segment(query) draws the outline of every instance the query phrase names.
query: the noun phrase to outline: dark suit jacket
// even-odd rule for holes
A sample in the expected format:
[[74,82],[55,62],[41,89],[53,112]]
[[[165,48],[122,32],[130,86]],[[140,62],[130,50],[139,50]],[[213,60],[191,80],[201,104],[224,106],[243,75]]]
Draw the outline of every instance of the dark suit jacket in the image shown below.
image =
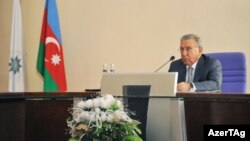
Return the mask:
[[[198,61],[195,71],[193,82],[196,88],[196,91],[210,91],[221,90],[222,78],[222,67],[220,61],[216,59],[210,57],[203,54],[202,55]],[[185,82],[186,74],[186,65],[184,64],[183,63],[181,59],[180,59],[171,63],[169,70],[169,72],[178,72],[178,83],[181,82]]]

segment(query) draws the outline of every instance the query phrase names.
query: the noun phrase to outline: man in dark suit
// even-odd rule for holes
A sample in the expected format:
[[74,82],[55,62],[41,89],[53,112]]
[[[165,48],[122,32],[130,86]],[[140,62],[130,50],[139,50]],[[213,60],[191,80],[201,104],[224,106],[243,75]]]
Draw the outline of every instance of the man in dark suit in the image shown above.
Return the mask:
[[198,91],[196,92],[203,91],[219,91],[221,90],[222,78],[222,69],[220,61],[216,59],[212,58],[209,57],[203,54],[203,47],[201,46],[201,42],[199,36],[192,34],[187,34],[182,37],[180,43],[180,47],[181,59],[175,61],[171,63],[169,70],[169,72],[178,72],[178,79],[177,90],[180,91],[192,91],[190,92]]

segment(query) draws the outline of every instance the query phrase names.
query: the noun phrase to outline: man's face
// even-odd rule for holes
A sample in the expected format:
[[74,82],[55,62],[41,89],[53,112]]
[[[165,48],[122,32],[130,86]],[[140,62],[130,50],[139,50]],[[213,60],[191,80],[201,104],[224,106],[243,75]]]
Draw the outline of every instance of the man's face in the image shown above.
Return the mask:
[[180,51],[182,60],[185,65],[191,66],[193,64],[198,60],[202,53],[202,47],[198,47],[198,46],[194,39],[189,39],[181,41],[180,46]]

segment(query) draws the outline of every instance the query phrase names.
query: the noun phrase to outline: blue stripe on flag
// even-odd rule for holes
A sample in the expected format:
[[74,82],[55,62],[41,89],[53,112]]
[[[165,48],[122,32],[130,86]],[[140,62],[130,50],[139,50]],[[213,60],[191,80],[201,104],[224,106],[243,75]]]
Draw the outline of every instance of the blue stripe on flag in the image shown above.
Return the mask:
[[46,1],[47,17],[47,21],[51,28],[53,32],[59,41],[61,45],[62,43],[60,30],[60,26],[58,16],[56,1],[54,0],[48,0]]

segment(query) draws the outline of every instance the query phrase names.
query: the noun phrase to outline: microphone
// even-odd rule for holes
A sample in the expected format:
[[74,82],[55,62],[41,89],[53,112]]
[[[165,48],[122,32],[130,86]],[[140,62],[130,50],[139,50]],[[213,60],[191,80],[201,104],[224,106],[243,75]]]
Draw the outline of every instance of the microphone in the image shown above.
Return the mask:
[[175,56],[171,56],[169,60],[157,69],[153,72],[157,72],[163,67],[171,61],[173,61],[175,58]]

